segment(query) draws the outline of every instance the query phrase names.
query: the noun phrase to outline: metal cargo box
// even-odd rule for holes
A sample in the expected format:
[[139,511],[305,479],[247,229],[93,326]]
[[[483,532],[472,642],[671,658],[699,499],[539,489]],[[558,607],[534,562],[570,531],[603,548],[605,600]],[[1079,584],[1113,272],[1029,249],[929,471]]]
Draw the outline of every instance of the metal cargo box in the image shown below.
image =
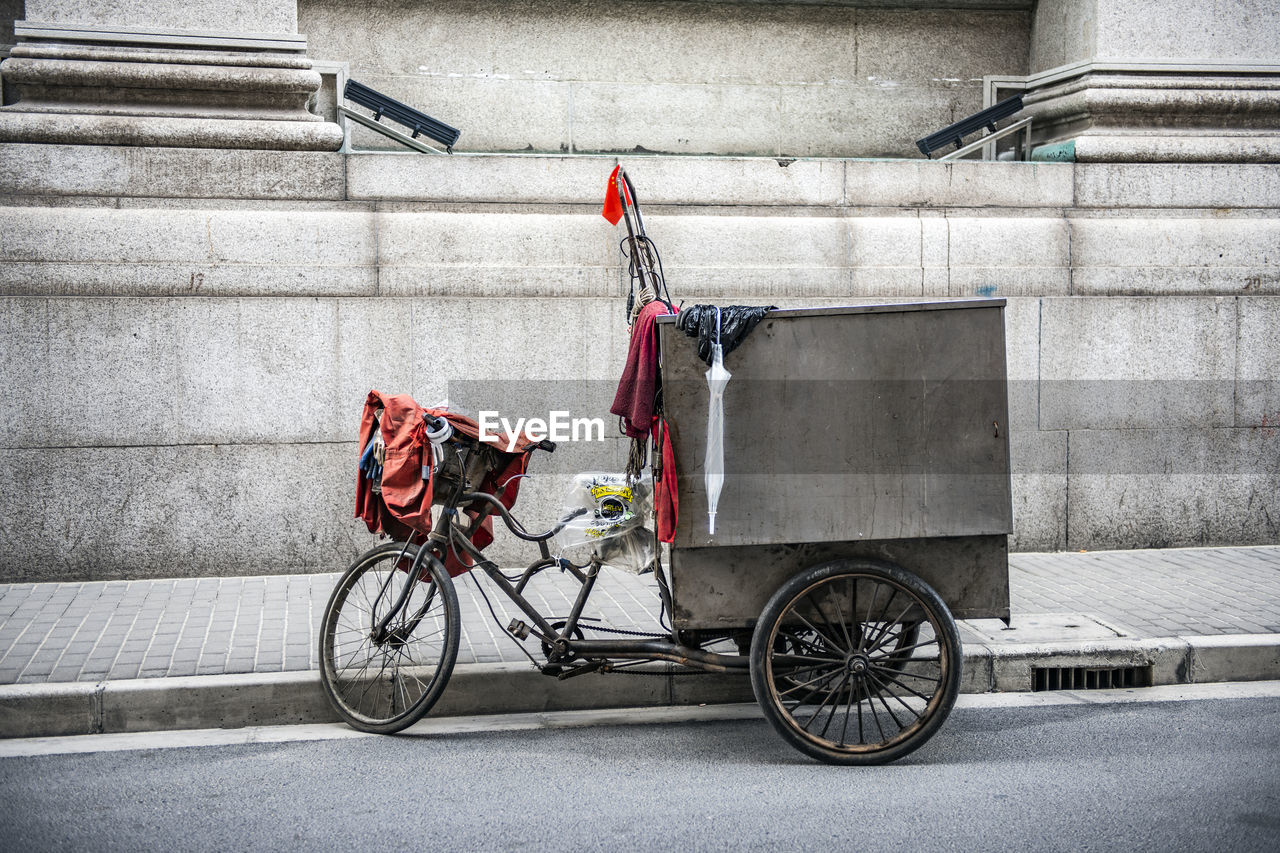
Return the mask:
[[919,575],[939,592],[957,618],[1008,617],[1007,536],[1012,531],[1003,299],[938,302],[772,311],[724,362],[732,376],[725,393],[725,478],[714,537],[708,533],[704,466],[708,396],[704,363],[697,358],[696,341],[676,329],[673,317],[658,320],[663,399],[678,468],[680,507],[671,564],[677,628],[703,628],[753,624],[769,595],[795,571],[836,556],[868,556],[893,562]]

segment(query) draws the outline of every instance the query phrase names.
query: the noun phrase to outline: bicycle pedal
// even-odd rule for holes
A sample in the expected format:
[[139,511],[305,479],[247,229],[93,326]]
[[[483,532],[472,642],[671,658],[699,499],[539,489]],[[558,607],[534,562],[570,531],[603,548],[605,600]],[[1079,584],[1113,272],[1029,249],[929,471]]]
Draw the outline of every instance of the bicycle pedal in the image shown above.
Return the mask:
[[527,639],[530,635],[530,629],[528,625],[522,621],[514,618],[507,627],[507,631],[518,639],[523,640]]
[[601,670],[607,666],[607,662],[603,661],[593,661],[571,668],[564,669],[557,674],[557,679],[562,681],[577,676]]

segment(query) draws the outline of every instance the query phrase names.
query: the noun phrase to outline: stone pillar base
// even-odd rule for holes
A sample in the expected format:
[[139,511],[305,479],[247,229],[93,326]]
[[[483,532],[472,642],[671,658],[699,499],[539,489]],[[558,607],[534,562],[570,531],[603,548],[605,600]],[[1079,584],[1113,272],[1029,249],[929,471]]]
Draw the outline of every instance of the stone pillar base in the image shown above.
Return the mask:
[[342,145],[343,133],[338,125],[326,122],[299,122],[182,117],[148,117],[0,111],[0,142],[13,142],[191,148],[217,148],[310,151],[335,151]]
[[1207,73],[1198,70],[1110,69],[1089,65],[1074,72],[1040,74],[1053,82],[1029,86],[1023,99],[1027,110],[1033,117],[1037,145],[1073,141],[1077,162],[1280,162],[1280,70]]
[[[14,30],[33,40],[15,46],[3,66],[4,81],[18,94],[17,103],[0,109],[0,142],[297,150],[336,150],[342,145],[342,128],[308,111],[308,104],[322,83],[305,54],[305,42],[295,35],[284,50],[264,37],[218,39],[202,34],[196,38],[178,31],[141,33],[150,40],[145,47],[123,41],[140,33],[79,33],[66,29],[35,29],[20,22]],[[89,43],[88,39],[121,39],[115,44]],[[215,49],[230,46],[244,49]]]

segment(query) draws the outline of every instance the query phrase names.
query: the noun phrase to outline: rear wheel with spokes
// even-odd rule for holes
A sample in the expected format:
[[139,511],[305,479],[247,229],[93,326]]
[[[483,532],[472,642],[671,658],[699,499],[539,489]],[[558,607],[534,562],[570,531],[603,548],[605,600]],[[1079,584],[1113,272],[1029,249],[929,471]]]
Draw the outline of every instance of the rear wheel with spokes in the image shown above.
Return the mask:
[[342,575],[326,607],[321,627],[320,650],[321,684],[334,707],[346,722],[362,731],[390,734],[417,722],[439,698],[451,674],[458,651],[460,632],[459,605],[452,581],[438,560],[427,553],[411,581],[408,571],[418,553],[418,546],[389,542],[364,554]]
[[878,764],[895,760],[923,745],[937,730],[953,707],[959,687],[961,667],[960,643],[953,617],[936,593],[918,577],[895,566],[871,561],[841,560],[807,569],[786,582],[767,603],[754,633],[751,654],[751,679],[756,696],[772,726],[791,744],[812,757],[834,764]]

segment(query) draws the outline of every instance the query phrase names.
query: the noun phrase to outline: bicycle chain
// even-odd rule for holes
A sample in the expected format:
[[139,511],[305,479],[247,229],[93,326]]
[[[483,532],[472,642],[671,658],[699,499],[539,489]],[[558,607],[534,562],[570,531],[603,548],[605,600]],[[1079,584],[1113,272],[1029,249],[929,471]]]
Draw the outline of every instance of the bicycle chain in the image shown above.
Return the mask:
[[658,676],[656,677],[685,677],[708,676],[718,674],[713,672],[697,670],[678,670],[666,672],[656,672],[630,668],[625,668],[621,669],[613,669],[607,670],[606,674],[615,675]]
[[596,625],[587,624],[585,625],[580,623],[578,627],[585,631],[597,631],[608,633],[630,636],[654,639],[666,639],[671,635],[649,633]]

